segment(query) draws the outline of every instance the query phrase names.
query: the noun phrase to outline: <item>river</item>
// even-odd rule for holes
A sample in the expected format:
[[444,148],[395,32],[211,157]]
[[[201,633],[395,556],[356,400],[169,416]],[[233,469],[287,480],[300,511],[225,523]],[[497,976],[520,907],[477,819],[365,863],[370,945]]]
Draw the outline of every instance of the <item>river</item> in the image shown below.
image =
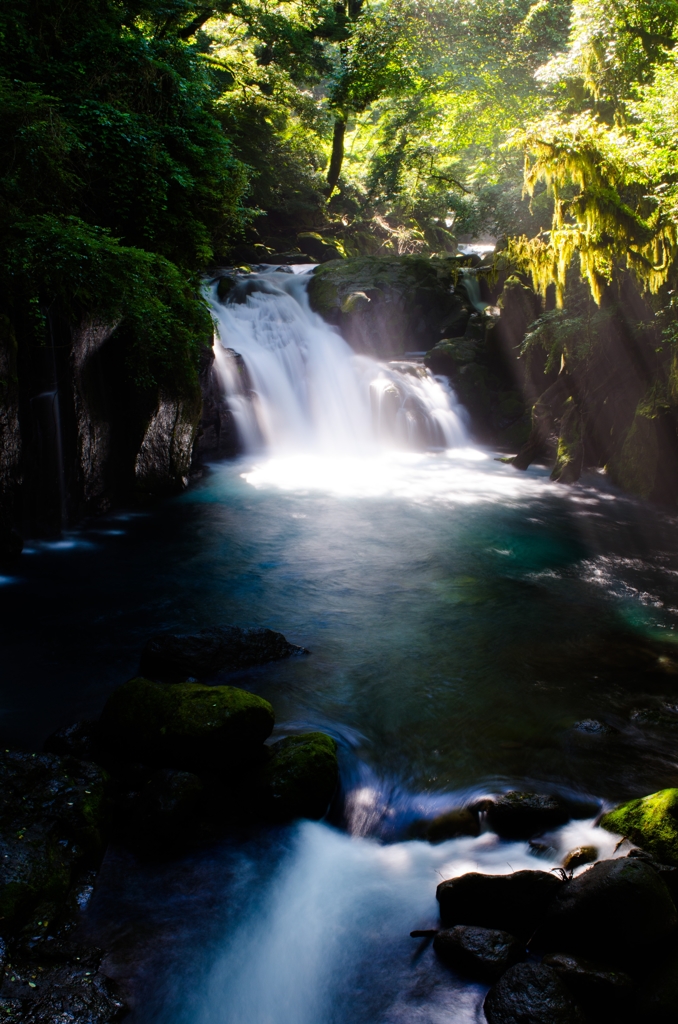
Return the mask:
[[[276,735],[319,728],[339,740],[343,790],[327,821],[253,830],[168,864],[137,863],[124,849],[109,850],[89,912],[90,929],[112,948],[109,967],[133,996],[133,1024],[385,1024],[482,1022],[483,986],[467,985],[437,964],[429,945],[409,938],[409,930],[434,926],[436,882],[465,870],[509,871],[522,867],[556,866],[569,848],[593,837],[603,855],[612,855],[614,840],[592,829],[600,805],[678,783],[675,742],[678,731],[677,678],[671,658],[653,656],[652,642],[675,642],[678,557],[674,516],[621,495],[597,473],[573,488],[551,484],[543,467],[520,473],[472,443],[453,395],[409,369],[383,367],[378,394],[397,388],[420,409],[403,434],[403,404],[360,445],[351,419],[339,444],[326,401],[313,407],[306,391],[297,393],[301,424],[278,445],[266,436],[267,410],[250,422],[252,450],[239,459],[213,465],[187,492],[150,510],[117,511],[54,542],[30,542],[16,576],[1,579],[6,637],[2,713],[5,742],[37,749],[48,732],[77,718],[97,715],[110,689],[134,673],[146,637],[161,628],[193,628],[226,623],[272,627],[312,653],[223,679],[269,698],[277,712]],[[512,787],[562,793],[581,805],[581,819],[563,827],[540,856],[526,843],[504,842],[489,832],[434,845],[411,839],[413,823],[481,795]],[[331,417],[362,400],[364,421],[375,422],[363,384],[376,371],[363,360],[342,384],[344,343],[329,331],[325,342],[340,351]],[[444,434],[445,444],[415,445],[423,429]],[[293,325],[302,354],[318,335],[301,332]],[[243,353],[256,385],[257,362]]]

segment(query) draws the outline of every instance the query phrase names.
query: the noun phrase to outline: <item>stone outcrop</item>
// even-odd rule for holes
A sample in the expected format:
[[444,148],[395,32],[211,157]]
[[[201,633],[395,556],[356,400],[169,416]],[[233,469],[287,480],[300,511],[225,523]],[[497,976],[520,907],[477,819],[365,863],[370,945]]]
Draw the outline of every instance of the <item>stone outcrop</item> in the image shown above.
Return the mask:
[[678,789],[666,789],[646,797],[627,802],[604,815],[600,822],[603,828],[626,837],[656,857],[659,861],[678,866]]

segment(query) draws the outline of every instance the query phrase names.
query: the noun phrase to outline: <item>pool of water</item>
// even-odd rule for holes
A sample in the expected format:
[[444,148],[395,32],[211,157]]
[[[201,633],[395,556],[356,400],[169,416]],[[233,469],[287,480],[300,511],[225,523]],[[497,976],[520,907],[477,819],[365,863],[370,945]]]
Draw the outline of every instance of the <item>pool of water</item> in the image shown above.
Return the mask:
[[97,715],[111,690],[135,672],[146,637],[160,628],[196,628],[225,623],[272,627],[310,650],[310,655],[222,679],[263,694],[276,708],[279,733],[321,727],[339,739],[346,810],[342,820],[250,833],[167,866],[137,864],[124,850],[108,853],[91,913],[92,926],[113,948],[111,971],[125,980],[136,1006],[134,1020],[170,1024],[307,1024],[418,1021],[428,1024],[481,1020],[482,988],[461,984],[407,934],[435,920],[435,886],[441,877],[478,865],[489,871],[541,865],[525,844],[507,844],[488,834],[436,846],[404,841],[410,823],[478,794],[518,785],[611,801],[678,784],[678,655],[672,659],[678,619],[676,522],[670,515],[619,495],[598,476],[570,489],[551,484],[542,468],[521,474],[480,448],[443,453],[387,453],[369,458],[255,457],[214,466],[190,491],[152,510],[120,513],[89,524],[58,543],[31,543],[16,574],[0,581],[5,641],[0,724],[5,744],[38,747],[50,731],[77,718]]

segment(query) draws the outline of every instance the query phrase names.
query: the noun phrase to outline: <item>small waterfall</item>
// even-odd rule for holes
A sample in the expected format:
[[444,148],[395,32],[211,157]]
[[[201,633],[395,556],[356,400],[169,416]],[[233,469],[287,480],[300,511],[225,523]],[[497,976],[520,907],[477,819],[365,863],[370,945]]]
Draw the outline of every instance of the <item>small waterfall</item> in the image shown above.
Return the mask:
[[459,448],[468,444],[463,412],[449,386],[431,375],[423,365],[409,362],[381,363],[355,353],[336,330],[311,310],[306,293],[306,276],[275,271],[239,278],[223,304],[218,298],[216,284],[208,295],[219,332],[215,344],[216,366],[245,451],[267,450],[276,455],[309,452],[326,455],[357,456],[373,454],[385,448],[422,450]]

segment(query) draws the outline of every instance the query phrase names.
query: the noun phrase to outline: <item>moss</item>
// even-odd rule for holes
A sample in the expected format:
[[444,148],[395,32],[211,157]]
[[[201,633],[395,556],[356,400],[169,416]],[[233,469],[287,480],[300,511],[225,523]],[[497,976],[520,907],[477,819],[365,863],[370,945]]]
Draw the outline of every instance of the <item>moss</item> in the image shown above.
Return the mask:
[[656,487],[657,472],[659,465],[659,442],[656,418],[648,418],[639,408],[627,433],[620,453],[611,460],[607,468],[612,480],[631,493],[646,499],[651,497]]
[[110,743],[149,763],[157,763],[163,766],[188,769],[217,766],[253,753],[271,733],[274,722],[274,713],[270,703],[240,688],[225,686],[207,686],[197,683],[161,684],[142,678],[136,678],[124,684],[111,695],[103,711],[101,723]]
[[603,828],[624,836],[663,862],[678,865],[678,789],[665,789],[649,796],[631,801],[620,806],[603,816],[600,823]]
[[564,483],[572,483],[580,478],[583,461],[583,440],[580,414],[572,398],[567,399],[561,420],[555,464],[550,479]]
[[268,794],[269,807],[274,817],[280,820],[302,817],[316,819],[324,816],[338,783],[337,743],[328,735],[318,732],[286,737],[270,747],[271,758],[264,771],[264,781]]

